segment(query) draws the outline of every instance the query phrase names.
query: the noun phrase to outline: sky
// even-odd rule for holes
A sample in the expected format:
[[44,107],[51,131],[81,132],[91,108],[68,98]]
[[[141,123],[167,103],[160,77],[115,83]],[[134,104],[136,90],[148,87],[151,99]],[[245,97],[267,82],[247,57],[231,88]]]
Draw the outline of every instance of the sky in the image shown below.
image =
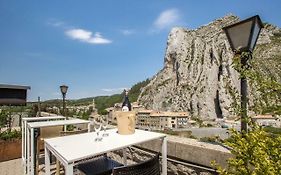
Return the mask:
[[7,84],[31,86],[31,90],[28,91],[28,101],[36,101],[39,95],[41,100],[56,99],[61,98],[59,86],[64,84],[69,86],[66,98],[75,99],[120,93],[125,88],[129,88],[136,83],[152,77],[163,68],[164,58],[168,35],[171,29],[176,26],[195,29],[227,14],[237,15],[241,20],[258,14],[263,21],[281,27],[281,1],[277,0],[268,1],[264,0],[174,0],[105,0],[101,1],[87,0],[80,1],[76,0],[55,0],[41,1],[29,0],[25,1],[5,0],[0,0],[0,84]]

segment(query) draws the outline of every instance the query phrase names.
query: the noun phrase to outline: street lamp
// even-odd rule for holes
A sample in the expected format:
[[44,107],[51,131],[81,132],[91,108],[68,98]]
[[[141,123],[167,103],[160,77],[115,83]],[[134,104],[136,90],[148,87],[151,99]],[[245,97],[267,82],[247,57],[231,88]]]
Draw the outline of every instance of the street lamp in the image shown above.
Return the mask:
[[[247,65],[247,61],[252,57],[252,53],[254,49],[259,36],[260,32],[263,27],[262,21],[258,15],[254,16],[239,22],[223,28],[224,32],[225,32],[231,48],[234,53],[239,55],[240,59],[241,69],[245,69]],[[247,95],[247,81],[245,76],[241,76],[240,90],[241,92],[241,131],[243,131],[247,132],[247,100],[248,102]],[[246,52],[249,53],[244,55],[246,56],[242,56],[242,52]]]
[[68,88],[69,87],[65,85],[61,85],[60,88],[63,98],[63,114],[65,117],[65,107],[66,109],[65,102],[65,98]]

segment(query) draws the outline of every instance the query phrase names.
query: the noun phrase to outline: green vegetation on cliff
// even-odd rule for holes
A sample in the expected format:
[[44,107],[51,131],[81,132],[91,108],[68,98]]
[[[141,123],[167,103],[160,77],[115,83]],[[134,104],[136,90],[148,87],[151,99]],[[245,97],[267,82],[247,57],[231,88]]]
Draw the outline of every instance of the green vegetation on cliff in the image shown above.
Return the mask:
[[[105,109],[110,107],[114,106],[115,103],[121,103],[123,99],[124,93],[123,95],[123,91],[121,94],[116,94],[109,96],[101,96],[85,98],[80,99],[76,100],[67,100],[67,106],[84,106],[92,104],[94,98],[95,101],[95,104],[99,114],[104,114],[106,113]],[[136,102],[140,93],[142,88],[146,86],[149,82],[151,80],[147,79],[146,80],[139,82],[132,86],[129,92],[129,98],[131,103],[134,102]],[[61,107],[62,107],[62,100],[58,99],[53,99],[55,100],[50,100],[46,101],[41,104],[41,110],[44,111],[46,111],[44,109],[49,106],[50,107],[54,106]]]
[[[124,93],[123,95],[123,91],[121,94],[116,94],[109,96],[101,96],[95,97],[96,108],[97,108],[99,113],[102,114],[106,112],[104,111],[106,108],[114,106],[115,103],[121,103],[123,99]],[[128,95],[129,95],[129,99],[131,103],[134,102],[136,102],[140,93],[142,88],[146,86],[149,82],[149,79],[147,79],[141,82],[137,83],[131,87],[131,88]]]

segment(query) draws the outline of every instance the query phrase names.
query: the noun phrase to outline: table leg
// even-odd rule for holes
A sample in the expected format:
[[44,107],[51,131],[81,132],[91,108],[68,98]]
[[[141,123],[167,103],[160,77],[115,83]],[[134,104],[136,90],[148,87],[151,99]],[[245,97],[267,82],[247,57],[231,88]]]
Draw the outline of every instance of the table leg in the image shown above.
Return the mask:
[[[64,131],[67,131],[67,127],[68,126],[64,125]],[[66,117],[65,120],[67,120]]]
[[29,129],[25,130],[27,131],[27,137],[26,135],[27,141],[26,140],[27,145],[27,149],[26,152],[27,156],[26,157],[27,165],[26,170],[27,168],[27,174],[30,174],[30,133]]
[[31,128],[31,168],[30,166],[31,170],[31,175],[34,175],[34,128]]
[[90,132],[90,123],[88,123],[88,132]]
[[29,136],[27,132],[28,132],[27,125],[27,121],[24,121],[24,131],[25,135],[24,136],[24,143],[25,141],[24,146],[24,151],[25,165],[27,162],[27,140],[28,136]]
[[122,149],[123,153],[123,163],[126,167],[127,163],[127,159],[126,148],[124,148]]
[[69,164],[65,166],[65,175],[73,175],[73,164]]
[[22,131],[21,129],[22,135],[22,161],[24,165],[25,163],[24,162],[25,158],[24,153],[25,155],[24,150],[24,141],[25,143],[24,136],[24,123],[25,122],[21,121]]
[[162,140],[162,153],[161,151],[162,157],[162,175],[167,175],[167,139],[165,136]]
[[46,175],[50,175],[50,152],[48,148],[46,147],[46,143],[45,145],[45,149],[44,147],[45,153],[45,171]]

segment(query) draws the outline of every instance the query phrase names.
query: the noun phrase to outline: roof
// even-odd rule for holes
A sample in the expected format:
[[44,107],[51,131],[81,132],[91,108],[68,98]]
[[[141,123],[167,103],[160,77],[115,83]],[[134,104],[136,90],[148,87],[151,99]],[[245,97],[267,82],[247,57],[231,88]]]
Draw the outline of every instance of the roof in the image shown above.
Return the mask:
[[153,110],[139,110],[138,113],[149,113],[153,112]]
[[186,117],[188,116],[187,112],[152,112],[150,116],[153,117]]
[[253,119],[276,119],[271,115],[258,115],[253,117],[251,118]]
[[31,89],[31,87],[29,86],[13,85],[3,84],[0,84],[0,89],[23,89],[24,90]]

